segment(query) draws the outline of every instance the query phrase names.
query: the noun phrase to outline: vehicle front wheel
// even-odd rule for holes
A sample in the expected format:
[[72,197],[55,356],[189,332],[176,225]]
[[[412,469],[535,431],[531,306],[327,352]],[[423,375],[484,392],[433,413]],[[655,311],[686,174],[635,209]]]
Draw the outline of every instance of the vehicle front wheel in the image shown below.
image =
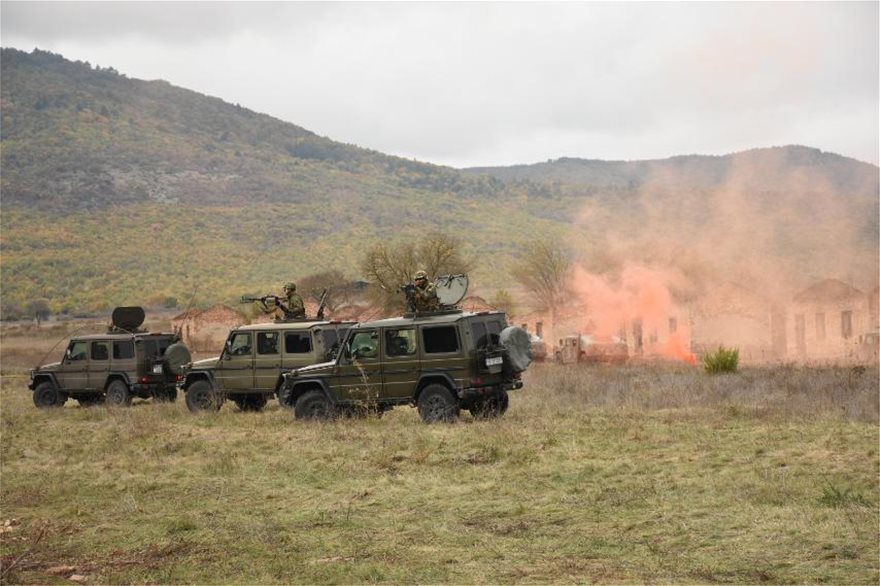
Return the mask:
[[187,406],[190,411],[194,413],[219,410],[222,405],[222,401],[217,392],[209,382],[205,380],[199,380],[194,382],[187,388],[185,397]]
[[61,392],[53,382],[49,381],[45,381],[37,386],[33,392],[33,401],[36,407],[41,408],[55,408],[63,406],[67,399],[66,393]]
[[267,397],[263,394],[251,394],[249,395],[244,395],[233,398],[233,400],[240,410],[246,412],[258,412],[263,410],[267,403]]
[[324,393],[318,390],[313,390],[305,393],[297,399],[294,409],[294,414],[297,419],[312,420],[328,420],[333,418],[334,412],[333,406]]
[[502,390],[487,397],[475,404],[470,410],[474,418],[479,419],[490,419],[500,417],[507,411],[509,404],[509,398],[507,392]]
[[117,379],[112,381],[107,387],[105,399],[106,405],[110,407],[127,407],[131,405],[132,399],[128,386],[125,382]]
[[418,403],[418,411],[423,421],[427,423],[440,422],[453,422],[458,419],[460,412],[460,406],[456,397],[444,386],[437,384],[431,384],[424,389],[419,396]]

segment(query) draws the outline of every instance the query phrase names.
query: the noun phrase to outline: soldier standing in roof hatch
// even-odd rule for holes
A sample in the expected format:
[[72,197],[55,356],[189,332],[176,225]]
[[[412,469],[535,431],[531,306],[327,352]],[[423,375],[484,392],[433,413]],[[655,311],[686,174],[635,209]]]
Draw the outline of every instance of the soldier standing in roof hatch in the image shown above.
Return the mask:
[[300,295],[296,293],[296,286],[293,282],[289,282],[284,285],[284,291],[287,301],[286,306],[282,307],[285,319],[305,318],[305,311],[303,299]]
[[420,270],[414,274],[415,294],[415,303],[416,311],[433,311],[439,309],[439,301],[434,284],[428,281],[426,271]]

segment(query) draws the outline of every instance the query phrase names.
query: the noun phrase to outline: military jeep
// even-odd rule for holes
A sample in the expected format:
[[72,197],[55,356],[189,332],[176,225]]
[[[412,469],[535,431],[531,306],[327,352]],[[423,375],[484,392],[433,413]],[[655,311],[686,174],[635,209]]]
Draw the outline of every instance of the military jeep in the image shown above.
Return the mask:
[[334,356],[346,331],[356,322],[309,319],[295,319],[241,326],[231,330],[219,357],[198,361],[184,367],[186,372],[182,383],[189,411],[196,412],[219,410],[226,399],[232,400],[242,411],[260,411],[265,407],[269,399],[280,394],[283,371],[328,360]]
[[284,374],[283,402],[294,407],[295,417],[302,419],[326,419],[338,416],[373,412],[379,414],[401,404],[417,407],[423,422],[455,421],[463,408],[479,419],[499,417],[509,408],[508,391],[522,388],[521,374],[531,362],[529,334],[521,328],[508,326],[505,314],[497,311],[469,313],[455,308],[433,312],[405,314],[401,317],[362,323],[351,328],[338,356],[331,362],[298,368]]
[[71,338],[61,361],[31,369],[29,387],[33,392],[33,403],[40,408],[61,407],[71,396],[84,407],[105,402],[111,406],[129,406],[134,397],[171,401],[176,399],[178,378],[183,372],[182,366],[191,360],[190,353],[175,334],[146,332],[138,329],[142,324],[146,315],[141,307],[119,307],[113,310],[112,323],[105,334],[77,336]]

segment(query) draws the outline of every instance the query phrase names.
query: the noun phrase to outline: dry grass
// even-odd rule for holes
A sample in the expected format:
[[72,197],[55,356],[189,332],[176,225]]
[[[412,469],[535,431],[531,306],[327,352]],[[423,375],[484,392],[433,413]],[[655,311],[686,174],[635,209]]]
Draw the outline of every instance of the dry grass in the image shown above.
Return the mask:
[[5,375],[0,383],[0,462],[2,466],[1,521],[16,519],[0,536],[4,581],[11,583],[66,583],[71,574],[86,576],[89,583],[551,583],[569,582],[704,583],[878,583],[878,558],[878,373],[876,369],[746,368],[733,375],[707,376],[700,369],[679,367],[571,368],[539,365],[528,373],[525,389],[512,394],[510,411],[501,421],[477,422],[465,415],[458,425],[422,425],[413,409],[399,408],[382,419],[346,420],[328,424],[302,424],[274,405],[262,414],[240,413],[231,405],[216,414],[192,417],[182,404],[138,403],[126,410],[69,406],[55,411],[35,410],[20,375]]

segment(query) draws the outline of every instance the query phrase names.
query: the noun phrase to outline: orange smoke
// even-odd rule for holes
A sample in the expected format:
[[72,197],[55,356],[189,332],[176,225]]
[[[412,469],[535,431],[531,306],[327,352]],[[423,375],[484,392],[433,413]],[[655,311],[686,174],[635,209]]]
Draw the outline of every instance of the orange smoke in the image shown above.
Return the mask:
[[[635,321],[639,321],[646,340],[651,332],[664,332],[658,343],[649,350],[664,357],[683,361],[689,364],[696,364],[696,358],[689,350],[689,332],[674,303],[668,284],[676,277],[668,272],[643,266],[629,265],[622,270],[619,278],[612,281],[609,277],[592,274],[579,265],[574,268],[570,285],[579,306],[576,328],[580,331],[593,334],[600,338],[609,338],[629,329]],[[675,332],[670,332],[670,319],[676,320]]]

